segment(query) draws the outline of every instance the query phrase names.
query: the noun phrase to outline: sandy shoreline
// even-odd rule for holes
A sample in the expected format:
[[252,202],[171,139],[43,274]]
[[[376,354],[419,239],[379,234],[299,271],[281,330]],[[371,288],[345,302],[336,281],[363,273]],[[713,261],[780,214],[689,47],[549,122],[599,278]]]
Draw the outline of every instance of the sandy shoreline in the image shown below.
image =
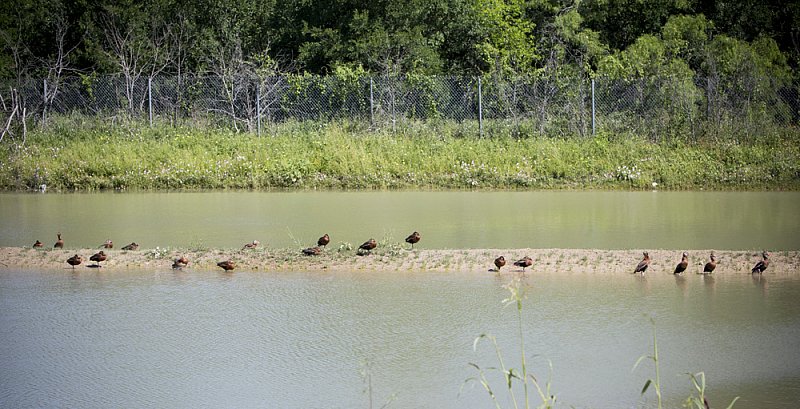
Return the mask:
[[[105,272],[134,269],[143,270],[169,270],[174,259],[183,256],[191,262],[185,270],[223,270],[216,265],[218,261],[231,260],[237,265],[235,271],[350,271],[383,272],[409,271],[414,272],[487,272],[494,268],[493,259],[502,254],[508,262],[501,273],[521,272],[521,268],[513,266],[513,261],[529,255],[533,260],[533,265],[525,270],[534,274],[547,273],[619,274],[631,273],[642,256],[642,250],[548,249],[492,249],[438,250],[416,249],[412,251],[395,246],[391,248],[377,249],[370,255],[358,256],[354,250],[327,249],[320,256],[303,256],[299,249],[280,249],[262,248],[242,250],[226,249],[185,249],[159,248],[130,251],[114,249],[104,250],[108,257],[101,270]],[[0,268],[45,269],[71,268],[65,261],[74,254],[82,255],[84,262],[76,268],[86,270],[91,263],[87,259],[99,249],[37,249],[18,247],[0,247]],[[718,266],[713,274],[748,274],[755,263],[761,259],[760,251],[714,251],[718,258]],[[765,275],[800,275],[800,251],[771,252],[771,263]],[[681,257],[681,250],[648,250],[652,260],[646,274],[671,274]],[[710,250],[688,250],[690,263],[686,274],[700,273],[708,258]]]

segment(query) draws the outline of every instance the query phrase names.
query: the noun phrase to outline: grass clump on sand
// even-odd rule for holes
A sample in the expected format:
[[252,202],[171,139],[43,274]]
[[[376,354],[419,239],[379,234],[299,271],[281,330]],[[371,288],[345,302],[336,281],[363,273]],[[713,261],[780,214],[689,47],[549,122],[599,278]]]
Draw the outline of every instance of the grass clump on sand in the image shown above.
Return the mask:
[[651,189],[654,183],[662,189],[800,189],[800,146],[796,130],[742,143],[729,139],[690,142],[676,138],[657,143],[635,135],[599,135],[592,138],[491,135],[486,137],[464,136],[459,123],[416,126],[394,134],[389,130],[372,130],[363,125],[346,122],[321,123],[307,122],[272,125],[270,135],[260,136],[212,127],[204,128],[135,122],[112,124],[84,116],[52,117],[47,127],[31,130],[25,144],[4,143],[0,148],[0,190],[38,189],[43,183],[51,190],[71,191],[122,190],[324,188],[369,189],[398,188],[504,188],[537,189],[568,188]]

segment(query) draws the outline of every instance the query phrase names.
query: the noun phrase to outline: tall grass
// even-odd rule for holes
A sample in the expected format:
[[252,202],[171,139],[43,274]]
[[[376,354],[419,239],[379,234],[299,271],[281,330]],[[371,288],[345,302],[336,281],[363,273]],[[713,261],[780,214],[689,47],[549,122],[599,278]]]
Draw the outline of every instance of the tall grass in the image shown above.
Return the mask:
[[[525,348],[525,340],[522,323],[522,308],[525,297],[525,290],[519,276],[504,286],[510,293],[509,297],[503,300],[503,305],[514,305],[516,309],[516,317],[518,328],[518,337],[520,352],[519,360],[520,370],[508,365],[496,338],[489,334],[482,334],[473,341],[473,350],[476,351],[481,341],[490,340],[499,366],[483,367],[475,363],[469,363],[477,372],[477,376],[465,379],[464,385],[474,382],[478,382],[488,394],[495,408],[499,409],[502,407],[498,398],[503,392],[494,389],[488,375],[493,372],[498,372],[502,374],[505,394],[515,409],[519,409],[521,405],[526,409],[531,408],[531,397],[529,391],[529,386],[535,387],[540,401],[536,409],[551,409],[556,406],[557,400],[548,380],[543,386],[533,374],[528,372]],[[640,356],[633,367],[635,371],[644,360],[648,359],[653,362],[655,377],[646,380],[641,392],[643,396],[652,386],[657,398],[657,409],[663,409],[661,376],[658,345],[655,320],[651,317],[650,321],[653,328],[653,354]],[[700,409],[705,409],[707,404],[705,396],[706,385],[704,372],[688,373],[697,395],[693,392],[688,396],[684,403],[684,407]],[[523,394],[522,398],[518,398],[515,385],[521,383]],[[739,397],[735,397],[725,409],[732,409]],[[552,375],[552,363],[550,363],[550,375]]]
[[367,189],[437,188],[480,189],[550,189],[557,188],[650,189],[794,189],[800,188],[800,139],[796,130],[745,144],[732,140],[685,142],[679,139],[656,143],[634,135],[601,135],[591,138],[565,138],[492,136],[485,138],[459,135],[457,123],[419,126],[414,133],[393,134],[390,130],[371,130],[349,122],[321,123],[309,122],[274,125],[270,137],[236,133],[223,128],[174,127],[166,124],[150,127],[145,123],[110,123],[79,117],[52,117],[47,128],[33,130],[24,146],[4,142],[0,148],[0,190],[33,190],[44,184],[51,190],[73,191],[120,190],[324,188]]

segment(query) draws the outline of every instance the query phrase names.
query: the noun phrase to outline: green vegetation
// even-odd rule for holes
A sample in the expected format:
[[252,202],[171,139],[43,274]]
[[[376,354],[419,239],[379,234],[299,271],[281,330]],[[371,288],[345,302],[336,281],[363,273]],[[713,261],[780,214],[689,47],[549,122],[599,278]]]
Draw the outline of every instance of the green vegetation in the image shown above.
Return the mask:
[[36,190],[44,183],[50,191],[214,189],[336,188],[357,189],[447,188],[468,189],[652,189],[655,182],[658,189],[800,189],[800,136],[794,129],[750,141],[706,139],[696,142],[675,138],[656,142],[630,135],[599,135],[593,138],[552,138],[530,135],[514,137],[495,130],[489,139],[463,135],[464,124],[424,124],[398,132],[376,131],[349,122],[321,123],[307,121],[273,126],[270,136],[240,135],[231,130],[162,126],[149,127],[143,123],[109,123],[77,116],[53,118],[49,127],[30,132],[25,144],[3,144],[0,148],[0,190]]

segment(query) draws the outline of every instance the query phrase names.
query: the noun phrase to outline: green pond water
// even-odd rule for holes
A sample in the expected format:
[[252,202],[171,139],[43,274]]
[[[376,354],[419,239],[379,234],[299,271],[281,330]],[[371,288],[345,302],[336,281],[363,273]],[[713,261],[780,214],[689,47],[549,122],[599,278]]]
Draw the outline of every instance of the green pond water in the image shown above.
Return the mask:
[[111,238],[118,247],[134,241],[145,247],[209,247],[236,248],[256,238],[269,247],[306,247],[324,233],[330,234],[333,246],[345,242],[357,245],[371,238],[399,241],[415,230],[423,235],[419,246],[425,248],[588,248],[611,249],[638,248],[743,250],[747,249],[800,250],[800,192],[608,192],[604,191],[510,192],[407,192],[254,192],[75,194],[0,194],[0,246],[30,246],[36,239],[52,246],[56,232],[62,231],[68,248],[96,247]]

